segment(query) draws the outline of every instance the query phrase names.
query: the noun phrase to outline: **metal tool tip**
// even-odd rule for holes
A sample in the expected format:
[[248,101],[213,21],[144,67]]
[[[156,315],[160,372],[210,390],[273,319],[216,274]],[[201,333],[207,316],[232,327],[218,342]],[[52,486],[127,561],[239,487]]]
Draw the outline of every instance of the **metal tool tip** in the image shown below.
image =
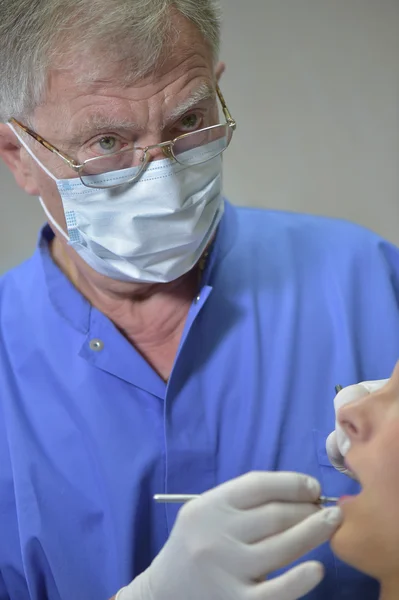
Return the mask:
[[325,504],[335,504],[338,502],[339,498],[340,497],[332,497],[324,496],[320,496],[320,497],[318,500],[318,504],[324,505]]

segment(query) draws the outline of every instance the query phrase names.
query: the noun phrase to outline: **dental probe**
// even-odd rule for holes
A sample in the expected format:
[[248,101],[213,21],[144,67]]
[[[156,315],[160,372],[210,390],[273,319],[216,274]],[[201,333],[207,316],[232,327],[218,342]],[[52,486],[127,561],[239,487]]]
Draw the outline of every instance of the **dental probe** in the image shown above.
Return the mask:
[[[153,498],[155,502],[160,503],[177,503],[182,504],[199,497],[201,495],[195,494],[156,494]],[[339,499],[338,497],[320,496],[316,502],[316,504],[322,505],[329,504],[336,504]],[[343,389],[341,385],[336,385],[335,389],[336,395]]]
[[[176,503],[183,504],[189,501],[201,496],[198,494],[156,494],[153,498],[155,502],[160,503]],[[337,497],[320,496],[315,503],[320,505],[329,504],[334,504],[338,502],[339,498]]]

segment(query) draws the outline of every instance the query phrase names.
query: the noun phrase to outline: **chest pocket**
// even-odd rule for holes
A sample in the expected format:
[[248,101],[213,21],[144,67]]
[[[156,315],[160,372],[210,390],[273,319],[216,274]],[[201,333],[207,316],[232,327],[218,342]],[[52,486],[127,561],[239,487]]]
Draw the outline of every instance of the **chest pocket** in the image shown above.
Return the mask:
[[[324,432],[317,430],[313,430],[315,450],[318,464],[319,478],[323,495],[337,497],[356,494],[360,491],[360,485],[349,477],[337,471],[331,464],[328,458],[326,447],[326,440],[330,432]],[[377,600],[379,597],[379,584],[372,579],[362,574],[343,562],[334,555],[333,557],[336,579],[335,591],[330,600],[351,600],[358,598],[364,600]]]

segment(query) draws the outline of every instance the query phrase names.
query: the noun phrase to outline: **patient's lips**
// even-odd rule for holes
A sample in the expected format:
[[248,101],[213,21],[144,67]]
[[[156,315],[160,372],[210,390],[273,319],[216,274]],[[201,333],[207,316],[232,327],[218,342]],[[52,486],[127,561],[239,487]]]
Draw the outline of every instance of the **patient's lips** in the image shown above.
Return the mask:
[[338,501],[338,505],[341,506],[356,499],[357,497],[357,495],[347,495],[340,497]]

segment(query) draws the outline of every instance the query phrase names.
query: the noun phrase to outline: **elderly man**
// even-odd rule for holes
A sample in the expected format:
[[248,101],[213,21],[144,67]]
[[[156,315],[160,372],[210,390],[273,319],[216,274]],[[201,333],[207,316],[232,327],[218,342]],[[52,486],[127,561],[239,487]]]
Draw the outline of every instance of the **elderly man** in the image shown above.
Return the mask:
[[[218,63],[219,22],[216,4],[210,0],[2,0],[0,8],[0,154],[24,192],[39,197],[48,220],[32,258],[0,280],[0,600],[105,600],[116,594],[120,600],[293,599],[308,593],[307,599],[377,598],[376,584],[335,560],[326,543],[340,522],[339,508],[317,509],[321,483],[323,494],[338,495],[356,492],[357,484],[330,465],[324,445],[334,422],[333,386],[388,376],[399,354],[399,252],[379,237],[354,225],[307,216],[235,208],[222,198],[222,154],[234,140],[235,123],[218,84],[224,66]],[[154,493],[200,494],[179,511],[179,505],[153,503]]]

